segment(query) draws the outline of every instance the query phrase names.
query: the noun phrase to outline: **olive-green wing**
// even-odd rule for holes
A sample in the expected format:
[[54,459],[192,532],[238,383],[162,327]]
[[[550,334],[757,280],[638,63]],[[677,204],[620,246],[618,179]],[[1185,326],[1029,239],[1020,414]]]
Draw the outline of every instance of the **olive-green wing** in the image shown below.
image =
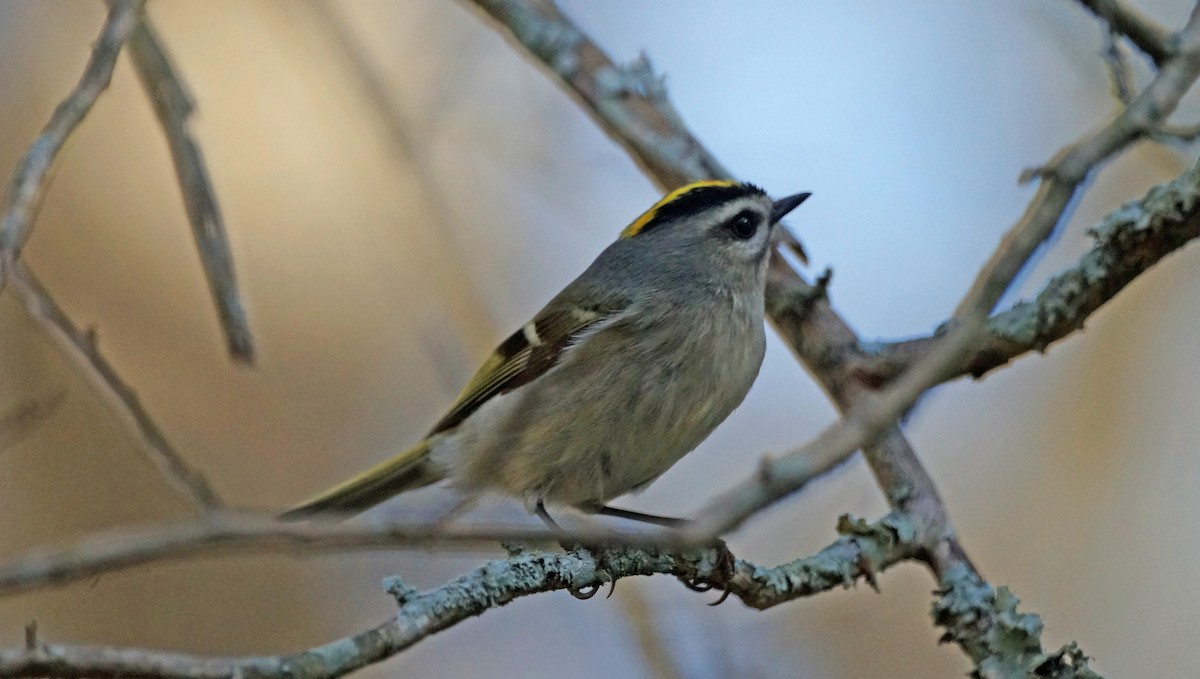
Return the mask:
[[454,428],[494,396],[506,393],[535,379],[557,365],[566,349],[582,334],[620,311],[626,303],[611,300],[602,304],[579,305],[556,299],[538,314],[535,318],[503,341],[476,373],[447,413],[430,432],[430,436]]

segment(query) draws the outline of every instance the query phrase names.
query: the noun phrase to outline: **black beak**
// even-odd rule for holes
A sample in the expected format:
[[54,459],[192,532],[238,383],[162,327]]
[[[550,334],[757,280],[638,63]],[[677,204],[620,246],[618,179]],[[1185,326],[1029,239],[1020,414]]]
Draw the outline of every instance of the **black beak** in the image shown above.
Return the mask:
[[812,194],[808,192],[803,192],[786,197],[776,201],[773,204],[770,216],[770,223],[775,224],[783,217],[805,201]]

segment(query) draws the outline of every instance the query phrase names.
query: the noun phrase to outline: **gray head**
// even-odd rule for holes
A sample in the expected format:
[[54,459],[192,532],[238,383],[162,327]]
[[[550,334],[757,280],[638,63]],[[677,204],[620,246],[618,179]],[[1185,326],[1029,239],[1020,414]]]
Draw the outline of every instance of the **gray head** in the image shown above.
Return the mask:
[[726,287],[761,286],[771,245],[772,233],[779,220],[811,195],[803,192],[774,202],[759,186],[727,181],[704,181],[687,185],[668,194],[627,227],[615,247],[619,249],[631,248],[652,254],[655,267],[670,277],[685,276],[693,280],[703,280]]

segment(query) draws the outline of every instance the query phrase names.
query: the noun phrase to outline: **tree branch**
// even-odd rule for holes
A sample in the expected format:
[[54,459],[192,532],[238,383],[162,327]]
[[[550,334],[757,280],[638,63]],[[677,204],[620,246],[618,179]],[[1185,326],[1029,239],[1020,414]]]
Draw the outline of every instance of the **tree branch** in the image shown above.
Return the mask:
[[[678,534],[660,529],[639,533],[601,529],[552,532],[540,526],[496,525],[443,527],[426,523],[321,523],[303,524],[279,522],[274,517],[243,513],[212,512],[197,519],[94,533],[65,548],[31,552],[0,566],[0,597],[54,585],[62,585],[147,564],[215,554],[285,553],[313,554],[419,546],[471,546],[491,548],[498,542],[535,545],[578,544],[603,544],[704,555],[712,562],[715,553],[711,547],[697,548],[684,542]],[[918,544],[914,541],[915,531],[910,517],[895,512],[876,524],[841,522],[839,530],[854,539],[841,540],[822,552],[820,561],[840,572],[862,560],[878,569],[915,552]],[[780,603],[779,592],[766,596],[750,585],[739,586],[739,574],[734,576],[730,591],[746,600],[747,605],[760,608]],[[735,569],[744,576],[763,569],[745,561],[746,568]],[[697,577],[710,574],[697,571],[687,573]]]
[[[992,370],[1032,351],[1044,352],[1049,345],[1081,329],[1087,319],[1134,280],[1168,255],[1200,236],[1200,162],[1172,181],[1152,188],[1141,200],[1129,203],[1106,217],[1089,231],[1096,243],[1074,266],[1052,278],[1033,300],[1020,302],[989,319],[986,332],[970,355],[956,367],[954,377],[969,375],[979,378]],[[875,380],[885,382],[893,378],[918,356],[929,350],[937,336],[863,346],[866,354],[857,360],[856,369]]]
[[[401,606],[397,616],[375,628],[297,654],[272,657],[214,658],[135,649],[34,644],[33,648],[0,651],[0,678],[30,676],[169,679],[196,679],[226,677],[309,679],[338,677],[398,653],[436,632],[530,594],[566,589],[578,593],[624,577],[668,574],[690,582],[705,581],[719,569],[717,553],[710,549],[677,551],[649,547],[608,549],[594,553],[579,549],[562,554],[519,550],[507,559],[492,561],[438,588],[420,594],[394,577],[386,585]],[[851,520],[841,521],[842,537],[813,556],[770,568],[737,559],[727,589],[749,606],[762,609],[838,587],[850,587],[861,576],[872,580],[875,573],[914,555],[914,545],[906,540],[915,535],[910,518],[895,513],[874,524]],[[326,538],[341,533],[338,549],[345,549],[351,535],[370,545],[389,538],[394,527],[309,527],[247,522],[241,533],[226,525],[225,535],[243,536],[256,531],[258,538],[283,536],[293,547],[317,547],[322,540],[297,539],[297,535],[326,533]],[[210,521],[197,523],[196,544],[210,549],[220,546],[219,529]],[[176,539],[187,532],[176,529],[162,532],[162,539]],[[92,548],[101,548],[103,542],[94,539]]]
[[1057,679],[1102,679],[1088,667],[1088,658],[1073,641],[1055,652],[1044,652],[1040,640],[1043,624],[1038,615],[1017,612],[1018,599],[1005,587],[994,589],[971,569],[961,564],[953,564],[939,574],[939,591],[930,611],[935,623],[946,630],[939,642],[956,642],[976,664],[975,676],[986,678],[1008,678],[1053,677]]
[[90,59],[78,84],[55,109],[46,125],[16,166],[6,190],[0,221],[0,290],[2,290],[33,228],[49,178],[49,170],[66,140],[87,114],[99,96],[109,85],[118,54],[136,26],[145,0],[115,0],[110,6],[107,18],[93,47]]
[[473,0],[473,4],[494,18],[505,35],[515,41],[516,45],[546,67],[615,142],[624,147],[635,162],[664,188],[675,187],[699,179],[732,177],[731,173],[688,131],[667,96],[662,82],[652,71],[645,56],[628,68],[620,67],[561,13],[551,0]]
[[[209,508],[220,506],[219,499],[201,474],[191,468],[174,450],[140,403],[132,389],[122,380],[97,350],[91,333],[79,330],[27,268],[18,261],[21,251],[31,232],[48,182],[49,170],[66,140],[84,118],[98,97],[109,86],[117,57],[123,45],[138,32],[145,0],[110,0],[108,15],[81,80],[64,101],[56,108],[46,126],[16,167],[5,197],[3,220],[0,224],[0,291],[10,282],[32,318],[48,332],[65,355],[83,369],[105,402],[137,431],[152,453],[151,458],[166,479],[200,507]],[[172,91],[169,82],[177,85],[167,64],[165,74],[156,75],[154,82],[164,82],[162,89],[186,101],[181,86]]]
[[94,333],[77,327],[23,262],[17,262],[9,271],[10,288],[21,301],[30,317],[47,332],[64,356],[79,368],[105,403],[133,431],[139,433],[152,462],[167,482],[198,507],[208,509],[220,507],[221,501],[203,474],[189,465],[168,441],[165,435],[142,405],[135,392],[116,372],[112,366],[98,350]]
[[211,295],[215,304],[231,358],[247,363],[254,362],[254,344],[240,297],[231,253],[223,220],[201,152],[188,128],[188,119],[194,108],[193,102],[148,19],[143,16],[133,32],[129,42],[130,53],[143,86],[151,100],[167,140],[186,211]]
[[1134,82],[1132,73],[1118,38],[1121,35],[1111,28],[1105,32],[1105,42],[1101,55],[1109,72],[1110,80],[1115,98],[1123,105],[1128,105],[1133,99]]

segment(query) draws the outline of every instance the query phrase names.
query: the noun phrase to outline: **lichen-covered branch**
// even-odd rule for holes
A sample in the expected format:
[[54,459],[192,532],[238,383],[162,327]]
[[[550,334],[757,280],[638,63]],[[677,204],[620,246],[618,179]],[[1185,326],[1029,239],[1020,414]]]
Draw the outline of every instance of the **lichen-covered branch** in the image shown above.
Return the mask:
[[[492,561],[433,590],[419,593],[395,577],[385,584],[400,606],[397,616],[377,627],[297,654],[272,657],[212,658],[139,649],[48,645],[36,642],[19,649],[0,651],[0,678],[29,676],[168,679],[251,678],[320,679],[338,677],[391,656],[444,629],[527,595],[558,590],[583,591],[626,577],[668,574],[689,582],[703,582],[713,577],[719,565],[716,551],[708,549],[682,551],[648,547],[599,550],[578,549],[559,554],[540,551],[515,551],[509,558]],[[912,520],[895,513],[874,524],[844,519],[841,538],[815,555],[770,568],[736,560],[727,590],[753,608],[763,609],[815,593],[853,585],[860,576],[872,581],[875,573],[914,555]]]
[[226,340],[229,353],[236,360],[252,364],[254,358],[254,344],[240,297],[231,253],[221,212],[200,150],[188,129],[188,120],[193,110],[193,102],[147,17],[143,16],[130,37],[129,48],[137,73],[152,103],[167,140],[186,211],[207,282]]
[[[304,524],[280,522],[273,517],[242,513],[212,512],[196,519],[139,527],[96,532],[64,548],[34,551],[0,565],[0,597],[54,585],[63,585],[142,565],[218,553],[244,554],[259,553],[311,554],[432,545],[490,547],[500,542],[532,545],[583,544],[612,544],[680,552],[697,549],[662,531],[635,533],[604,530],[556,532],[537,526],[464,526],[442,527],[427,523],[411,524],[318,523]],[[897,512],[874,524],[842,521],[838,530],[854,539],[838,541],[818,555],[829,568],[842,571],[862,561],[864,567],[879,568],[915,551],[919,545],[913,519]],[[739,585],[739,576],[735,575],[729,589],[753,608],[779,603],[780,590],[767,597],[753,587]]]
[[93,386],[103,402],[132,430],[139,434],[151,461],[166,481],[184,497],[200,508],[209,509],[221,506],[221,501],[203,474],[188,463],[174,448],[154,420],[142,405],[133,388],[126,383],[100,352],[93,333],[79,328],[70,318],[23,262],[16,262],[9,272],[10,290],[20,299],[31,319],[44,329],[59,350],[77,367]]
[[4,288],[7,278],[20,255],[34,225],[49,179],[49,170],[66,140],[87,114],[99,96],[109,85],[118,54],[136,27],[144,4],[144,0],[115,0],[109,7],[108,16],[93,47],[90,59],[78,84],[55,109],[46,125],[16,166],[6,190],[0,216],[0,291]]
[[[1027,353],[1044,351],[1051,344],[1081,329],[1088,318],[1129,284],[1164,258],[1200,236],[1200,166],[1198,162],[1172,182],[1154,187],[1140,200],[1128,203],[1106,217],[1089,231],[1096,243],[1075,265],[1053,277],[1033,299],[1019,302],[1009,309],[993,315],[972,353],[956,368],[954,376],[970,375],[977,378]],[[914,357],[927,351],[935,337],[927,337],[896,342],[864,345],[865,353],[858,361],[857,369],[877,380],[886,381],[899,374]]]
[[946,630],[940,641],[957,643],[977,666],[975,675],[983,679],[1028,679],[1032,677],[1052,677],[1056,679],[1100,679],[1100,675],[1088,668],[1088,656],[1073,642],[1054,652],[1046,652],[1041,645],[1042,620],[1036,615],[1017,612],[1018,598],[1005,587],[993,588],[970,569],[956,564],[939,574],[940,586],[930,612],[935,623]]

